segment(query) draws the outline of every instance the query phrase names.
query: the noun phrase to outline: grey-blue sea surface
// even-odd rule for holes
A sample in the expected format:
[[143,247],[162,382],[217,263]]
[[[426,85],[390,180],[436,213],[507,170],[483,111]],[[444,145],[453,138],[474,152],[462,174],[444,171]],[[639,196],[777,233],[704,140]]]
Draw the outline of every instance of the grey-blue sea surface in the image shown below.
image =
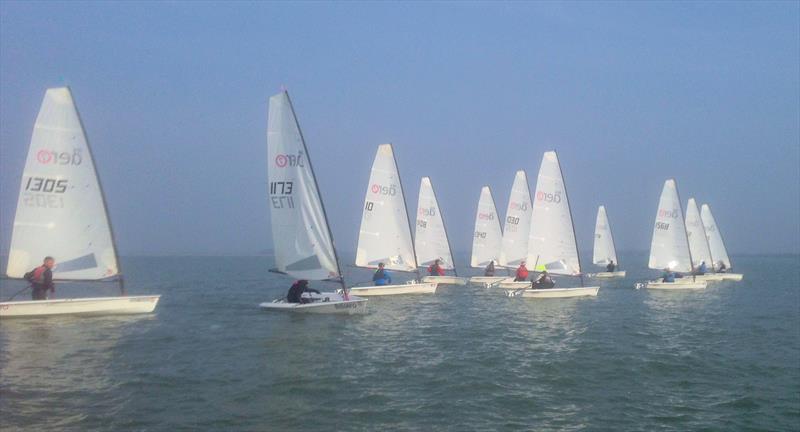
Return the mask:
[[[598,298],[547,300],[507,298],[502,291],[471,287],[446,287],[435,295],[370,298],[367,316],[304,316],[260,311],[257,304],[283,295],[291,280],[268,272],[270,257],[129,257],[122,261],[130,294],[163,294],[155,315],[133,317],[4,319],[0,333],[0,429],[33,431],[314,430],[372,431],[565,430],[617,431],[624,430],[799,430],[800,422],[800,259],[797,255],[732,257],[745,280],[713,284],[702,292],[660,292],[634,289],[634,283],[655,274],[643,268],[648,258],[641,253],[621,256],[628,278],[602,283]],[[369,272],[348,267],[347,272],[353,282],[368,280]],[[3,300],[22,287],[19,282],[3,281]],[[63,297],[86,288],[63,283],[56,293]],[[563,286],[580,281],[558,278]]]

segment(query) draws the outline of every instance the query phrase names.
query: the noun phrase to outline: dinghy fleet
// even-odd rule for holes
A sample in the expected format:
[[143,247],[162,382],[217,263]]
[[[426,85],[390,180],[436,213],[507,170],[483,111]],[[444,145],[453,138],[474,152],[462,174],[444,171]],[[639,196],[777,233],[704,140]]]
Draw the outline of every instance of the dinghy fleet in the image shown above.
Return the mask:
[[[532,195],[525,170],[516,171],[502,225],[490,187],[481,188],[475,219],[470,268],[487,270],[485,276],[459,277],[442,212],[430,177],[421,178],[413,232],[393,145],[379,144],[370,172],[363,205],[354,266],[378,272],[372,283],[349,286],[345,280],[309,152],[288,93],[284,91],[269,98],[267,137],[268,199],[276,267],[269,270],[298,280],[334,283],[335,289],[325,292],[303,292],[298,303],[281,298],[259,304],[263,310],[301,313],[356,314],[367,312],[367,297],[437,293],[440,285],[475,285],[497,290],[512,298],[542,299],[598,296],[600,286],[591,281],[626,277],[626,270],[621,270],[606,208],[600,205],[596,217],[592,264],[607,271],[585,273],[580,259],[566,183],[556,151],[544,152]],[[8,278],[20,279],[46,256],[55,256],[59,263],[53,270],[53,281],[110,282],[119,284],[120,296],[22,301],[11,298],[0,303],[0,318],[23,316],[129,314],[153,312],[160,295],[129,296],[125,290],[105,199],[72,93],[67,87],[47,90],[34,130],[22,178],[6,273]],[[667,290],[703,289],[712,281],[741,280],[742,274],[731,273],[732,265],[710,207],[689,198],[685,217],[674,178],[664,183],[654,223],[648,268],[665,272],[662,278],[634,284],[636,288]],[[523,280],[510,274],[522,266],[531,266],[533,277]],[[403,283],[391,279],[392,273],[409,275]],[[552,276],[559,278],[553,287]]]

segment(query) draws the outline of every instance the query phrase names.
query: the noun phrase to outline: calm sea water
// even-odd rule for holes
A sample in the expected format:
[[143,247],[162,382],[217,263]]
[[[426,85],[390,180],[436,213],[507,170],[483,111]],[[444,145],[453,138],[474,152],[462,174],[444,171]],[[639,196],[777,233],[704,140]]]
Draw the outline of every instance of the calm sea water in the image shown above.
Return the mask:
[[[436,295],[370,299],[369,314],[361,317],[302,316],[261,312],[256,304],[284,294],[290,280],[263,271],[270,266],[270,258],[125,258],[123,264],[131,294],[163,293],[157,313],[144,317],[27,319],[3,320],[0,335],[0,424],[1,430],[152,431],[193,430],[646,430],[799,430],[800,422],[800,256],[734,257],[737,270],[745,273],[745,281],[719,283],[702,292],[664,293],[633,289],[633,283],[652,273],[643,269],[645,255],[622,256],[629,278],[602,284],[598,298],[542,301],[504,297],[500,291],[469,287],[446,288]],[[366,271],[347,269],[353,282],[369,279]],[[2,299],[20,286],[4,280]],[[58,292],[62,297],[78,287],[62,285]]]

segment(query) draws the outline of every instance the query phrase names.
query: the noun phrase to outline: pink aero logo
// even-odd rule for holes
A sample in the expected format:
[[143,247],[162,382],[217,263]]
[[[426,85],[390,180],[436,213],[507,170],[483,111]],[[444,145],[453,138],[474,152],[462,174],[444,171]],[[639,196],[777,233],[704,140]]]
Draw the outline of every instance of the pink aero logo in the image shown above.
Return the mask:
[[397,192],[396,191],[396,185],[385,186],[378,184],[373,184],[371,187],[371,192],[374,194],[379,194],[384,195],[395,196]]
[[426,216],[430,217],[431,216],[435,216],[436,214],[436,210],[433,206],[429,208],[419,208],[418,211],[419,216],[425,217]]
[[658,214],[659,217],[664,218],[677,218],[679,213],[677,209],[667,210],[663,209],[659,209]]
[[40,150],[36,153],[36,160],[41,164],[72,165],[80,165],[82,162],[82,149],[74,148],[71,153],[69,152],[59,152],[52,150],[48,150],[44,149]]
[[494,220],[494,213],[479,213],[478,215],[478,219],[481,220]]
[[298,166],[300,167],[304,167],[303,161],[303,157],[304,153],[301,149],[296,155],[284,154],[280,154],[276,155],[275,160],[276,167],[283,168],[287,166],[294,167]]
[[528,207],[528,203],[526,202],[519,203],[513,202],[511,202],[509,206],[512,210],[516,210],[527,211]]

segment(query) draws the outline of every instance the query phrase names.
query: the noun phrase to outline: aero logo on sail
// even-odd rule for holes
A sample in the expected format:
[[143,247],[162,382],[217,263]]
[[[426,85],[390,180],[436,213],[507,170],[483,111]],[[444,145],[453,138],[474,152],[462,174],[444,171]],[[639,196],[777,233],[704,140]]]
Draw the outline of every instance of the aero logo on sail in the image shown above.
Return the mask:
[[418,212],[420,216],[434,216],[436,215],[436,211],[434,207],[430,207],[431,208],[420,208],[419,207]]
[[370,187],[373,194],[379,194],[392,196],[396,196],[396,189],[395,185],[387,186],[383,186],[378,184],[374,184]]
[[514,202],[510,202],[510,208],[514,210],[516,210],[527,211],[528,207],[528,206],[527,202],[518,203]]
[[287,166],[294,167],[298,166],[300,167],[304,167],[303,162],[303,151],[299,150],[297,155],[279,154],[275,157],[275,162],[276,166],[282,168]]
[[45,149],[39,150],[36,154],[36,158],[39,163],[44,164],[71,165],[80,165],[82,162],[82,149],[74,148],[72,153],[66,152],[59,152]]
[[478,219],[481,220],[494,220],[494,213],[479,213],[478,215]]
[[664,218],[677,218],[678,216],[678,211],[677,209],[669,210],[659,209],[658,216]]

